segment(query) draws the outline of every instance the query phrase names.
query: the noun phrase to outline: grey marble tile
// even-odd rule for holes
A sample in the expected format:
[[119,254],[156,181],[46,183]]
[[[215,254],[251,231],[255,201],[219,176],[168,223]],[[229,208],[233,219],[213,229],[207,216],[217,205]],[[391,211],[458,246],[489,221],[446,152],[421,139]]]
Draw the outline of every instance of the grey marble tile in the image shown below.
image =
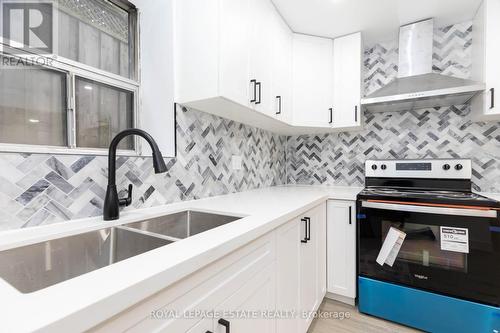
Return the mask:
[[65,193],[67,194],[72,191],[74,187],[58,174],[56,172],[52,171],[45,176],[45,179]]
[[74,172],[60,161],[54,156],[51,156],[46,162],[47,165],[58,174],[67,180],[74,174]]
[[40,209],[22,226],[23,228],[41,225],[48,218],[53,214],[49,213],[46,209]]
[[44,194],[40,195],[35,198],[19,212],[15,216],[21,220],[26,221],[27,221],[37,212],[44,207],[46,203],[50,201],[49,197]]
[[73,216],[74,214],[70,211],[61,205],[57,202],[53,200],[51,200],[46,204],[44,208],[51,213],[56,216],[57,216],[63,220],[70,220]]
[[70,168],[74,173],[78,173],[80,171],[85,167],[91,162],[95,159],[95,156],[84,156],[80,158],[77,161],[72,164]]
[[15,200],[23,205],[26,205],[32,201],[33,199],[45,191],[50,185],[46,180],[42,179],[40,179],[17,198]]
[[0,175],[0,191],[12,198],[15,198],[19,196],[24,190],[18,186],[12,183],[6,178]]

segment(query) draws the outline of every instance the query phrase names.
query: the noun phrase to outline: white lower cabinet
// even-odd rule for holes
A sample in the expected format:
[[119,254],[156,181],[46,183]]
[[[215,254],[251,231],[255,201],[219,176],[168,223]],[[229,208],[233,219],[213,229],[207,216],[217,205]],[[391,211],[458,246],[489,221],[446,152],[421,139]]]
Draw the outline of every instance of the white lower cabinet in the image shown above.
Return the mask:
[[214,320],[215,333],[229,333],[229,331],[243,333],[271,333],[275,332],[275,324],[274,320],[269,319],[266,313],[270,313],[275,310],[275,274],[274,266],[270,265],[247,281],[243,286],[219,306],[215,309],[218,315]]
[[327,206],[327,263],[327,273],[328,281],[327,285],[328,297],[354,305],[356,295],[356,204],[352,201],[345,201],[329,200]]
[[276,320],[277,332],[288,333],[296,333],[301,332],[300,320],[297,316],[300,305],[300,296],[301,292],[300,287],[300,262],[302,243],[301,244],[302,234],[301,222],[298,218],[285,224],[276,231],[277,254],[277,263],[276,267],[278,284],[277,287],[276,309],[280,311],[295,312],[295,316],[289,316]]
[[277,320],[277,332],[282,333],[306,332],[311,324],[314,313],[318,308],[326,293],[326,204],[322,204],[286,224],[277,230],[277,263],[276,267],[278,279],[276,309],[284,311],[295,311],[295,317]]
[[[224,333],[228,332],[245,333],[306,332],[325,294],[326,282],[326,203],[323,203],[271,232],[214,262],[94,328],[90,332],[113,332]],[[269,315],[275,313],[283,314],[287,311],[295,315],[278,319]]]

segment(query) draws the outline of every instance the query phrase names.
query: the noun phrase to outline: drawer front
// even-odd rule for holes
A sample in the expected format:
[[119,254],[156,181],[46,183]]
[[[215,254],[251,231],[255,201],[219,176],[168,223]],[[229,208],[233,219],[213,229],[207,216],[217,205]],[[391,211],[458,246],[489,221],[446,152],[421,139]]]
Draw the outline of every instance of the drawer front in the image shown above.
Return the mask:
[[275,253],[274,238],[272,234],[268,234],[185,278],[155,295],[93,329],[91,332],[167,332],[171,333],[182,332],[197,332],[196,327],[203,321],[207,319],[204,315],[210,315],[210,312],[239,289],[256,274],[261,271],[275,260]]

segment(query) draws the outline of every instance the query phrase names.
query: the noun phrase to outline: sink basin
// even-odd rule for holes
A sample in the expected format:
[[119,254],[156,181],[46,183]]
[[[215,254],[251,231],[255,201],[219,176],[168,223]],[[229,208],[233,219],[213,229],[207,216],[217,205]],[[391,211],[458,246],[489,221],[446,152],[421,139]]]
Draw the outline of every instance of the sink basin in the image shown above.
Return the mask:
[[166,239],[176,240],[183,239],[220,226],[237,220],[241,218],[233,216],[209,213],[189,210],[177,213],[123,225],[126,227],[134,229],[138,229],[144,232],[166,236]]
[[173,241],[115,227],[80,234],[25,246],[0,252],[0,277],[23,293],[30,293],[78,276],[140,254],[171,243]]
[[240,217],[192,211],[185,211],[177,213],[115,227],[107,228],[11,249],[0,252],[0,277],[6,281],[22,293],[30,293],[98,269],[171,243],[240,219]]

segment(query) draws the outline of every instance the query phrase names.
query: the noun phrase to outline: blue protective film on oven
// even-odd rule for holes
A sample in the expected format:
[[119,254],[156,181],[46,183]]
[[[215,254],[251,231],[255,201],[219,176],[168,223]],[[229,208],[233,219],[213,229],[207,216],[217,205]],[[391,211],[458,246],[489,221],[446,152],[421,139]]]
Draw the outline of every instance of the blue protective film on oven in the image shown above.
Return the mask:
[[359,311],[368,314],[434,333],[467,333],[476,332],[493,333],[500,332],[500,308],[441,295],[416,289],[385,282],[363,277],[358,277],[358,291]]
[[500,227],[492,226],[490,226],[490,231],[493,232],[500,232]]

